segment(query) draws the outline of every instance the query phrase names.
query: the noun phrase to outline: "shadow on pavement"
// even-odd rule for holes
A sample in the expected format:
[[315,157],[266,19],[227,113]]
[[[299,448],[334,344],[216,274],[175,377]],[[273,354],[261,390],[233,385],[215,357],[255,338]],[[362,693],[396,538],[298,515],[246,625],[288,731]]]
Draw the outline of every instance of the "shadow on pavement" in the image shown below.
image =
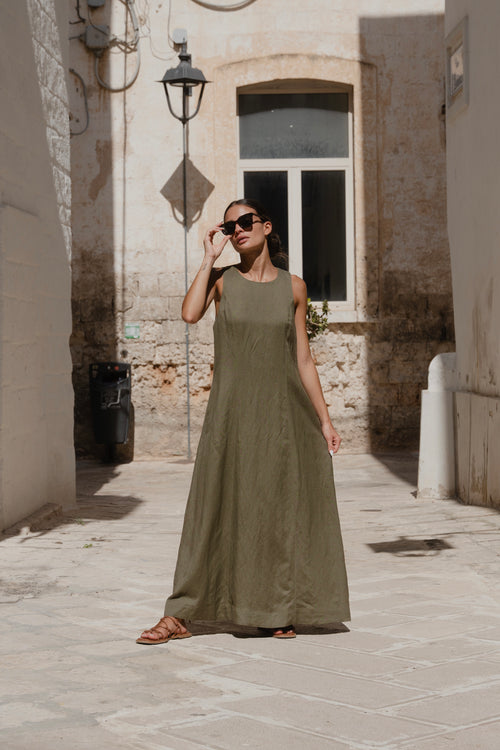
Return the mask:
[[438,554],[442,551],[448,549],[453,549],[453,545],[441,538],[423,539],[413,539],[400,536],[397,540],[372,543],[367,545],[373,552],[378,553],[384,552],[403,557],[417,557],[428,556],[433,553]]
[[[133,512],[143,501],[131,496],[98,495],[100,496],[84,498],[78,502],[78,506],[63,514],[59,506],[53,505],[54,511],[42,515],[36,513],[2,532],[0,539],[23,535],[19,542],[23,543],[41,537],[53,530],[62,527],[77,524],[84,525],[87,520],[119,520]],[[44,506],[43,511],[48,507]]]
[[95,460],[79,460],[76,464],[76,492],[78,501],[85,497],[92,496],[102,487],[118,475],[118,471],[119,463],[106,463]]
[[399,452],[397,453],[379,453],[373,454],[375,459],[388,469],[394,475],[416,488],[418,477],[418,453]]
[[[218,622],[198,621],[196,622],[189,622],[189,629],[194,636],[205,635],[212,635],[220,633],[229,633],[238,638],[252,638],[273,637],[263,628],[242,626],[229,622]],[[338,622],[317,626],[296,626],[296,633],[302,635],[318,635],[349,632],[349,628],[345,624]]]
[[84,525],[86,520],[119,520],[130,514],[144,501],[131,495],[113,495],[95,494],[118,474],[116,465],[104,465],[95,461],[82,461],[77,463],[76,478],[77,482],[77,503],[75,507],[63,511],[60,505],[52,503],[48,503],[31,515],[0,533],[0,540],[12,537],[21,536],[20,543],[40,537],[57,528],[74,524]]
[[132,496],[100,495],[98,496],[81,498],[78,502],[78,506],[71,514],[67,514],[65,518],[66,522],[70,523],[75,521],[75,517],[82,520],[119,520],[131,513],[144,501]]

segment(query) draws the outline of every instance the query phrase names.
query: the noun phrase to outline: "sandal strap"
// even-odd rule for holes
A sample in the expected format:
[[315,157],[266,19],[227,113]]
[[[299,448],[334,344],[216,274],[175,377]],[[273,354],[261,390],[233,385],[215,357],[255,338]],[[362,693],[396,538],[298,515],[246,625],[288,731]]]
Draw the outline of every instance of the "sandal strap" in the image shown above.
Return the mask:
[[[176,619],[171,616],[165,616],[154,626],[148,629],[148,632],[157,632],[163,637],[178,633],[180,632],[180,623]],[[171,621],[174,626],[173,628],[169,627],[169,623],[166,621]]]

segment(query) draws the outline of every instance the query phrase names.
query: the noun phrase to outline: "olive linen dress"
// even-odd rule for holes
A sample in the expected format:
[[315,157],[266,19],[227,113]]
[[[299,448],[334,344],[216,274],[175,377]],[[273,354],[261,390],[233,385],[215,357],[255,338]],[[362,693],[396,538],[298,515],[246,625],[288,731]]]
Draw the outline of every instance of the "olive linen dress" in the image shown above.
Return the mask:
[[343,548],[338,517],[331,459],[314,409],[300,379],[297,363],[294,301],[290,273],[279,268],[277,277],[269,282],[248,281],[233,265],[224,272],[222,296],[214,326],[215,363],[213,381],[192,478],[174,580],[173,592],[165,604],[165,614],[193,621],[225,621],[242,625],[277,628],[289,625],[311,625],[350,619]]

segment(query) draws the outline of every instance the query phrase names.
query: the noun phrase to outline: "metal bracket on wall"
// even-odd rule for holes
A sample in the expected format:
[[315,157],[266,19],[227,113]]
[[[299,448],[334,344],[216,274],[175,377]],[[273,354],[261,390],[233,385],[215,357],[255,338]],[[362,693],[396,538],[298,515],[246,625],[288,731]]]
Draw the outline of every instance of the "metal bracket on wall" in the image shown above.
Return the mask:
[[98,8],[104,6],[105,2],[105,0],[87,0],[87,4],[89,8]]

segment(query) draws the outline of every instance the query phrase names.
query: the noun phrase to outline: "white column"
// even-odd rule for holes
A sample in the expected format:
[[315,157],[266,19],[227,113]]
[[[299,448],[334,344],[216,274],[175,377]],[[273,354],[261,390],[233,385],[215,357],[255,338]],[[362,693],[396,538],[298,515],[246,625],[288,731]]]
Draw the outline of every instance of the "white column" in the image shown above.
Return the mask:
[[456,390],[455,379],[456,353],[442,353],[433,358],[429,366],[428,389],[422,392],[419,463],[418,472],[418,497],[446,498],[455,496],[455,457],[453,391]]

